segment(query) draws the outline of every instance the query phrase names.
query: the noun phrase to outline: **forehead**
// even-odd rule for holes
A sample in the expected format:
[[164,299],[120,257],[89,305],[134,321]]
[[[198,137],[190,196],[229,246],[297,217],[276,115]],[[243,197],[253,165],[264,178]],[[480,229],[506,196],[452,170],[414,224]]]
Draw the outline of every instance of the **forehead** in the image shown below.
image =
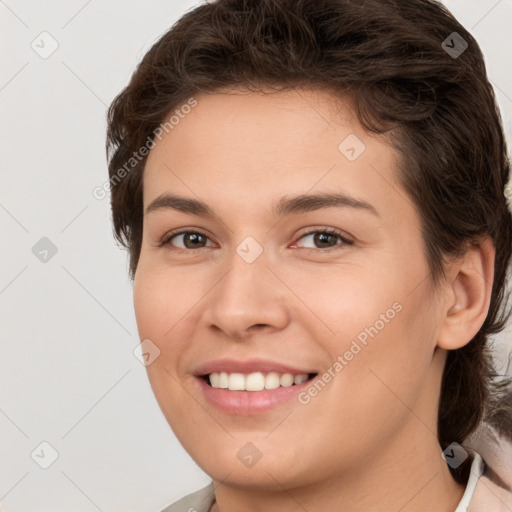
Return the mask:
[[[313,149],[318,143],[318,135],[327,136],[326,144],[335,141],[344,133],[358,131],[363,135],[363,130],[354,116],[350,100],[340,98],[329,92],[313,89],[299,89],[277,92],[252,92],[241,89],[231,89],[226,91],[196,96],[197,105],[178,120],[174,115],[174,125],[163,134],[163,140],[151,151],[149,160],[170,149],[176,158],[183,154],[200,157],[205,156],[214,157],[222,150],[228,150],[238,161],[251,158],[264,145],[265,153],[260,155],[259,161],[266,156],[276,159],[293,158],[299,145],[306,151]],[[337,150],[337,145],[332,149]]]
[[350,99],[336,96],[332,93],[314,89],[296,89],[287,91],[258,93],[239,90],[196,96],[197,105],[166,133],[150,152],[146,164],[144,178],[144,207],[162,192],[167,191],[216,199],[230,197],[248,210],[255,204],[255,210],[261,209],[270,196],[274,199],[289,194],[302,194],[308,191],[331,190],[340,191],[361,198],[381,195],[380,199],[396,205],[397,193],[405,196],[396,178],[398,159],[396,151],[383,139],[366,132],[357,120]]

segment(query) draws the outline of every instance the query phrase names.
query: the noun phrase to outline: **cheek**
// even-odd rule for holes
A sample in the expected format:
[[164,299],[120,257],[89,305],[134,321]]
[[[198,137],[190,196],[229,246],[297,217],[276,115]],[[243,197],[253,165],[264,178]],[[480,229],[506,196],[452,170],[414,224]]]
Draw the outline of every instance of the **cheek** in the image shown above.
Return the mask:
[[[435,345],[435,329],[429,311],[422,311],[422,304],[428,303],[427,297],[423,296],[424,301],[401,298],[400,304],[394,303],[395,308],[374,310],[373,318],[368,317],[368,324],[354,337],[350,337],[361,348],[349,349],[345,355],[352,358],[343,371],[343,377],[339,383],[339,390],[351,404],[359,409],[361,416],[359,424],[373,425],[373,418],[378,417],[396,426],[409,415],[409,408],[414,409],[425,389],[432,363],[432,356]],[[351,351],[358,351],[357,355],[351,355]]]
[[[372,401],[371,396],[392,399],[392,394],[378,378],[381,374],[387,385],[405,397],[411,396],[416,393],[429,370],[436,339],[436,321],[433,300],[426,281],[411,293],[411,284],[414,280],[408,271],[389,265],[386,272],[372,272],[362,268],[340,269],[339,273],[330,271],[330,278],[319,276],[314,280],[309,280],[298,289],[316,315],[308,315],[310,325],[304,327],[316,335],[316,342],[322,344],[328,353],[333,365],[338,362],[331,372],[342,377],[336,379],[338,390],[347,401],[365,402]],[[362,389],[373,390],[373,393],[363,393]],[[419,270],[414,276],[423,275]]]
[[[196,327],[200,310],[200,299],[205,295],[208,285],[191,271],[180,268],[170,269],[158,264],[154,260],[141,258],[134,282],[133,299],[136,321],[140,340],[150,339],[160,350],[158,358],[146,368],[153,389],[158,398],[162,387],[172,387],[174,382],[170,375],[181,379],[183,371],[182,367],[184,359],[192,348],[190,340]],[[172,397],[180,394],[171,393]]]
[[176,297],[180,297],[180,293],[176,291],[176,286],[170,289],[170,280],[165,278],[153,265],[147,265],[145,261],[141,259],[135,279],[133,293],[133,298],[137,327],[140,340],[149,339],[160,351],[158,357],[145,368],[154,394],[162,410],[174,410],[183,406],[182,401],[186,401],[181,388],[172,376],[176,375],[175,367],[179,364],[181,353],[180,346],[172,340],[176,338],[173,329],[182,315],[183,299],[179,305]]
[[297,276],[294,280],[294,291],[297,296],[308,308],[312,314],[307,317],[312,319],[309,328],[315,328],[317,336],[321,334],[330,344],[343,350],[346,343],[340,343],[339,340],[349,341],[359,336],[362,341],[369,336],[367,329],[375,330],[372,326],[376,326],[379,333],[389,327],[399,315],[401,296],[399,283],[375,271],[371,268],[355,265],[346,265],[321,269],[312,274]]
[[138,328],[141,339],[153,337],[157,340],[163,340],[168,338],[177,322],[186,315],[193,305],[195,295],[201,292],[191,284],[190,275],[183,271],[163,272],[158,265],[154,265],[141,259],[135,278],[133,294],[134,309]]
[[157,281],[150,274],[146,274],[138,272],[136,276],[134,285],[133,298],[136,321],[140,338],[142,340],[147,338],[152,339],[160,337],[165,326],[163,320],[165,317],[163,309],[166,307],[166,301],[160,300],[161,290]]

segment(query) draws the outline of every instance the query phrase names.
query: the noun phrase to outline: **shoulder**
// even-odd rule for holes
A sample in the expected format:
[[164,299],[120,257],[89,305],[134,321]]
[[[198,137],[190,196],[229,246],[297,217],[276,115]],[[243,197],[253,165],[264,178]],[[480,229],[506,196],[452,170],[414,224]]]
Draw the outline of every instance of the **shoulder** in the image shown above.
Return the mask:
[[492,465],[477,452],[473,451],[474,457],[470,475],[465,494],[456,512],[508,512],[512,510],[512,483],[510,480],[510,459],[508,459],[505,470],[503,465],[496,463],[500,461],[491,458]]
[[467,509],[468,512],[507,512],[512,510],[512,493],[509,487],[504,488],[487,475],[482,475],[476,487],[473,497],[469,506]]
[[163,509],[161,512],[209,512],[215,498],[213,482],[212,481],[209,485],[185,496],[176,502]]
[[[478,453],[484,461],[484,465],[482,469],[482,474],[475,489],[473,498],[470,505],[467,509],[468,512],[512,512],[512,414],[509,420],[501,423],[499,429],[489,423],[482,423],[477,430],[467,441],[466,445],[470,450]],[[512,391],[509,397],[512,403]]]
[[501,438],[496,438],[495,443],[489,446],[484,455],[485,467],[474,497],[475,504],[473,508],[467,509],[471,512],[485,511],[508,511],[512,510],[512,445],[507,439]]

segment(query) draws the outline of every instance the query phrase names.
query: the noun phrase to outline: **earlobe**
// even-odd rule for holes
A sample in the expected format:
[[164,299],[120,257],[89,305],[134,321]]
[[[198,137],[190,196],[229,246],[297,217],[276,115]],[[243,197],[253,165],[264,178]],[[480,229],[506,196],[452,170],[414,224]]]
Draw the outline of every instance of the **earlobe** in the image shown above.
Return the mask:
[[484,322],[488,312],[494,275],[494,267],[495,249],[492,241],[488,235],[482,241],[468,245],[466,253],[461,257],[450,263],[446,273],[446,281],[443,293],[443,314],[442,323],[438,338],[438,346],[446,350],[453,350],[463,347],[475,336]]

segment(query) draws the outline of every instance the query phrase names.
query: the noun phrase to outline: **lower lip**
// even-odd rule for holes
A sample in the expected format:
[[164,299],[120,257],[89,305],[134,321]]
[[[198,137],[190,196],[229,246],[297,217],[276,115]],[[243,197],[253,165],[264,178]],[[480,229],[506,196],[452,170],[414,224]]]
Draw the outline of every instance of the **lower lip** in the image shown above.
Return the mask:
[[300,391],[308,387],[313,379],[294,385],[287,387],[280,387],[272,390],[252,391],[231,391],[226,389],[214,388],[207,383],[202,377],[196,377],[205,396],[210,403],[227,413],[242,415],[250,415],[259,414],[273,409],[289,401],[298,395]]

